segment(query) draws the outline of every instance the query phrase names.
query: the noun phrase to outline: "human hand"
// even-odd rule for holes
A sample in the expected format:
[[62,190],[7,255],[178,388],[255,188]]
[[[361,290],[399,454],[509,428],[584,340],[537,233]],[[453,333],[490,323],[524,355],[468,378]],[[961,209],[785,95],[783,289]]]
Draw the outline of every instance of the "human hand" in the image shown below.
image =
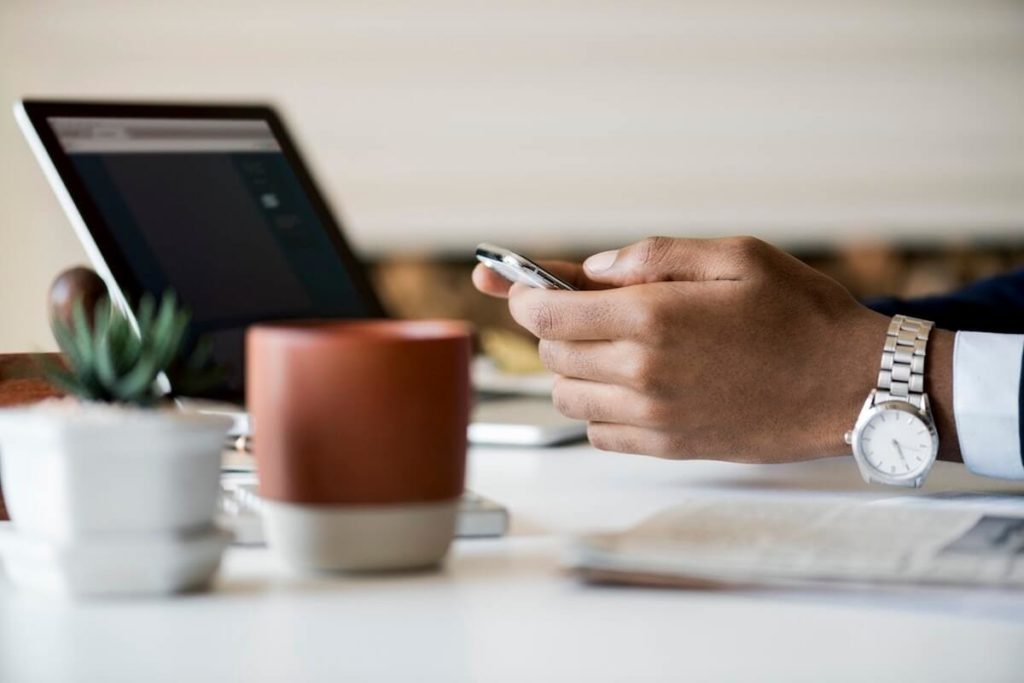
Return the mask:
[[752,237],[709,240],[651,238],[622,249],[593,256],[582,267],[571,264],[543,264],[589,291],[567,292],[502,285],[496,277],[478,267],[473,279],[483,292],[508,296],[513,318],[540,339],[540,352],[545,365],[557,375],[552,399],[566,416],[588,421],[589,440],[601,449],[679,458],[712,458],[738,461],[779,462],[850,452],[842,438],[874,384],[888,319],[858,304],[841,285],[788,255]]

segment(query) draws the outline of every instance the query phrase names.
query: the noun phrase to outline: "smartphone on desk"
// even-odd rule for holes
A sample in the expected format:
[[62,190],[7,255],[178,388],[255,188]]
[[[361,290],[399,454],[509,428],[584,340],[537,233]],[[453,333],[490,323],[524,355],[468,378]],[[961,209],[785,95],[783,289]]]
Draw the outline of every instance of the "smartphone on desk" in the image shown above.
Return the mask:
[[532,260],[513,251],[488,243],[480,243],[476,249],[476,257],[479,262],[500,275],[511,283],[519,283],[538,288],[575,291],[577,288],[548,271]]

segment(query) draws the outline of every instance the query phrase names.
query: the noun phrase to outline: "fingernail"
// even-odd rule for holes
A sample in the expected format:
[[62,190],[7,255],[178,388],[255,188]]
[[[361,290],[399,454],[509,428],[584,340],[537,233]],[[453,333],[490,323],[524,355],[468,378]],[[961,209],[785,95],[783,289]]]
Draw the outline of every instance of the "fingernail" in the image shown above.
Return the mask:
[[596,273],[604,271],[610,268],[617,258],[618,250],[611,250],[598,253],[588,258],[584,263],[584,268],[589,271]]

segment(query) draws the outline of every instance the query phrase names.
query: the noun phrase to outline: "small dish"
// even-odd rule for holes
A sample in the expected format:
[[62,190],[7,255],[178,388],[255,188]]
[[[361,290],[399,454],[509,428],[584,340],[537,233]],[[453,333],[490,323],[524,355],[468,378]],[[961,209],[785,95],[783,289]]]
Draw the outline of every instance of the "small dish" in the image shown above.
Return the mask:
[[72,541],[61,542],[20,533],[10,524],[0,524],[0,552],[8,579],[15,585],[38,592],[75,597],[167,594],[201,587],[207,584],[217,570],[224,550],[231,540],[231,533],[215,527],[185,535],[170,533],[156,537],[151,534],[137,536],[125,534],[80,536]]

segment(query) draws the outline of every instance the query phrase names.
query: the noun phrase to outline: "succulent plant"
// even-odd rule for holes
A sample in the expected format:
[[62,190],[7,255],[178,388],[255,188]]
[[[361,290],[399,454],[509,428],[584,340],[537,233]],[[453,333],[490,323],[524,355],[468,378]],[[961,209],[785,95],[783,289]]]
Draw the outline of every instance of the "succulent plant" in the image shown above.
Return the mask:
[[[220,380],[221,372],[211,363],[211,346],[202,342],[189,349],[187,332],[191,314],[179,305],[173,293],[166,292],[158,305],[152,295],[143,295],[135,313],[137,333],[127,318],[114,309],[106,297],[97,302],[90,318],[81,300],[74,302],[70,322],[54,318],[51,325],[56,341],[66,360],[66,367],[52,366],[46,369],[47,378],[57,387],[86,401],[150,406],[176,393],[196,393]],[[161,373],[166,377],[173,392],[158,382]]]

